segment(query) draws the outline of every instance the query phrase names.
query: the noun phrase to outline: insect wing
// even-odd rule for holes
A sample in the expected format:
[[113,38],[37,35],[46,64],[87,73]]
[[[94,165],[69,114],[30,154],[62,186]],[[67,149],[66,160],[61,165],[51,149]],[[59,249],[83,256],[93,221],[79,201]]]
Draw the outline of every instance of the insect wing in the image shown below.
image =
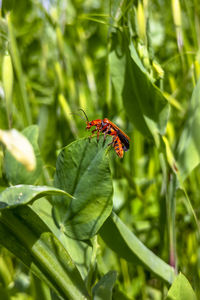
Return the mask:
[[123,145],[123,147],[124,151],[128,151],[129,147],[129,140],[125,137],[127,136],[125,136],[120,132],[122,131],[117,131],[118,136],[120,140]]
[[131,140],[130,139],[119,127],[109,120],[109,122],[113,128],[117,131],[119,132],[117,133],[121,132],[119,133],[124,136],[127,140]]

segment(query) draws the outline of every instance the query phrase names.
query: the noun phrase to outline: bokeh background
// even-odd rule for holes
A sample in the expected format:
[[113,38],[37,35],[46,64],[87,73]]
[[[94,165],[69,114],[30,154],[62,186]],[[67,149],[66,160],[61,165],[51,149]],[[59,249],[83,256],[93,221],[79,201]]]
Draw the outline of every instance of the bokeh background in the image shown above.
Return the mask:
[[[185,274],[200,300],[200,256],[199,235],[200,171],[199,167],[200,157],[199,132],[200,118],[200,87],[197,82],[200,75],[200,3],[196,0],[169,1],[159,0],[128,1],[66,0],[0,0],[0,129],[16,128],[20,131],[32,124],[39,125],[39,146],[44,164],[42,174],[38,180],[38,184],[52,185],[57,155],[61,148],[77,139],[90,135],[85,130],[85,122],[76,114],[81,107],[87,113],[89,120],[107,117],[119,126],[131,138],[130,149],[121,161],[111,148],[109,152],[114,190],[113,202],[115,211],[126,224],[147,247],[177,270]],[[118,287],[123,293],[123,299],[163,299],[166,289],[162,281],[152,277],[149,271],[138,265],[132,265],[116,256],[100,239],[101,251],[99,255],[99,267],[102,273],[113,269],[118,271]],[[5,293],[5,299],[34,299],[38,286],[20,262],[5,249],[1,247],[0,268],[0,292]],[[158,128],[147,120],[136,119],[138,106],[144,114],[149,105],[144,97],[146,87],[158,91],[159,105],[164,106],[150,113],[158,112],[154,120]],[[0,183],[2,190],[9,184],[4,176],[3,161],[3,149],[0,153],[1,162]],[[130,62],[130,58],[126,60],[126,70],[121,67],[129,48],[136,67]],[[4,65],[5,56],[11,57],[11,65]],[[5,93],[5,78],[8,85],[9,95]],[[137,97],[141,100],[141,105],[135,102]],[[145,77],[147,84],[141,85]],[[155,93],[150,96],[153,102]],[[133,75],[127,70],[133,70]]]

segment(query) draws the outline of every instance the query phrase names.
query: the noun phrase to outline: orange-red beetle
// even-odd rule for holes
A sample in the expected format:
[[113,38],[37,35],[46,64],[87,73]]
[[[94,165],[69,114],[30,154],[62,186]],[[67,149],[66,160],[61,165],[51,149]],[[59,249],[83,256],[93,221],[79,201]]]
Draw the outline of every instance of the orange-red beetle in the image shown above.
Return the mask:
[[113,136],[113,140],[111,144],[112,144],[118,156],[121,158],[123,157],[123,153],[124,151],[128,151],[129,147],[129,142],[130,138],[116,125],[108,119],[106,118],[102,119],[98,119],[90,121],[89,121],[87,116],[84,110],[80,109],[84,114],[86,118],[87,119],[83,119],[86,121],[86,128],[87,130],[91,129],[91,127],[95,126],[95,129],[92,130],[92,133],[91,138],[97,131],[97,141],[101,132],[104,134],[104,140],[108,134],[109,135]]

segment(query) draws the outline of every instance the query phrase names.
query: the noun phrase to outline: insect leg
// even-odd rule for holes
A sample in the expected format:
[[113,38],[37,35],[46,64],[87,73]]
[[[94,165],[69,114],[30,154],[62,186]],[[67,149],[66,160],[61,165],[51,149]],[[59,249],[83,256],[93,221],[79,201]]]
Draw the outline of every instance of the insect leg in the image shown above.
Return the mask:
[[97,127],[90,132],[92,133],[91,136],[89,138],[91,139],[97,131],[97,142],[99,140],[99,136],[100,132],[99,126],[95,126]]
[[108,146],[112,145],[114,148],[116,141],[117,137],[115,136],[113,136],[113,138],[112,142],[108,144]]
[[105,131],[105,128],[102,132],[104,133],[104,144],[105,142],[105,141],[108,135],[112,135],[111,134],[110,126],[107,126]]
[[97,141],[99,141],[99,135],[100,133],[99,129],[97,129]]
[[90,139],[94,136],[95,132],[99,130],[96,128],[90,132],[92,133],[91,136],[88,138]]

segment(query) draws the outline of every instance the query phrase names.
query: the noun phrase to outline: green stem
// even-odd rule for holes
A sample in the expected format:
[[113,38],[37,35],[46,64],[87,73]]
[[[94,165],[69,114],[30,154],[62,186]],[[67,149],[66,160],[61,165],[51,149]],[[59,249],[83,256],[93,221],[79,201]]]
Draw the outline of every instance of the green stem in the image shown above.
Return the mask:
[[7,18],[8,25],[8,29],[10,41],[10,50],[14,66],[18,80],[22,98],[21,97],[21,102],[22,110],[24,111],[25,119],[25,121],[24,119],[26,125],[30,125],[32,122],[31,110],[29,105],[25,82],[24,76],[20,59],[20,57],[16,41],[15,37],[12,23],[10,17],[10,15],[8,15]]

